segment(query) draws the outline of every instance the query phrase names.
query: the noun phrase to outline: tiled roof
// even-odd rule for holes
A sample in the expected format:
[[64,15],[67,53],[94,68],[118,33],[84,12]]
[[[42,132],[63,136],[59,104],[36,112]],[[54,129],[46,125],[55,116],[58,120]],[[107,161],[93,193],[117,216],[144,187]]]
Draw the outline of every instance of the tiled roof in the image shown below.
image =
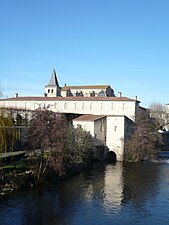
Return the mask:
[[117,118],[118,117],[122,117],[127,118],[125,119],[132,121],[130,122],[134,122],[126,116],[124,115],[92,115],[88,114],[84,115],[86,114],[83,115],[78,117],[72,120],[75,121],[95,121],[102,118],[109,117],[113,117]]
[[31,101],[135,101],[139,102],[138,100],[125,97],[80,97],[82,96],[74,97],[43,97],[32,97],[28,96],[30,97],[17,97],[2,99],[0,99],[0,101]]
[[59,86],[56,74],[55,70],[53,68],[53,71],[51,77],[47,86],[55,86],[59,87]]
[[101,118],[102,118],[106,117],[102,115],[81,115],[83,116],[79,116],[79,117],[74,119],[74,121],[95,121]]
[[62,87],[62,90],[75,89],[105,89],[111,86],[109,85],[88,85],[86,86],[66,86]]
[[140,106],[138,107],[143,110],[148,110],[144,107]]

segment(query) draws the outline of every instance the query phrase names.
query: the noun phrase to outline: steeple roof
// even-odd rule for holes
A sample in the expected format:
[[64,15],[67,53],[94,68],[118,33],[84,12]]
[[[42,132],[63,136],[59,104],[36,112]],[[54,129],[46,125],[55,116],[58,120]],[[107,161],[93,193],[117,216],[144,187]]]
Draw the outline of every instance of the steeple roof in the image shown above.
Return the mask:
[[55,86],[59,87],[59,85],[56,74],[55,70],[54,68],[50,79],[47,86]]

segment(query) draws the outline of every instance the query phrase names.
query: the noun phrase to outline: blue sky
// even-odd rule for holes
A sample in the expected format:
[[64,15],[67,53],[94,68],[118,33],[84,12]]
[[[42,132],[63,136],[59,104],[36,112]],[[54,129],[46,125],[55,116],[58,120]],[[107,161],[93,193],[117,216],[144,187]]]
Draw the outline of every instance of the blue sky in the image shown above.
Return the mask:
[[163,104],[169,103],[169,96],[168,92],[169,80],[169,0],[28,0],[0,0],[0,79],[1,87],[5,96],[11,97],[16,91],[21,96],[43,96],[44,85],[46,85],[54,67],[57,73],[60,86],[65,84],[70,85],[110,84],[116,94],[120,91],[126,96],[132,98],[137,95],[143,107],[147,107],[153,102],[159,102]]

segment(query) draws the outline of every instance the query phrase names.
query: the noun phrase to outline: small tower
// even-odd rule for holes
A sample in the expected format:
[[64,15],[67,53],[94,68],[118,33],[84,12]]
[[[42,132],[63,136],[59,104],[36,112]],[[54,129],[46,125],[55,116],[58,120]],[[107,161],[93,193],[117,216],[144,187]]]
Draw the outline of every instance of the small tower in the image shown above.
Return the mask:
[[55,70],[54,68],[50,79],[48,83],[49,84],[45,86],[45,90],[44,95],[46,97],[53,97],[60,96],[61,88],[60,89],[56,74]]

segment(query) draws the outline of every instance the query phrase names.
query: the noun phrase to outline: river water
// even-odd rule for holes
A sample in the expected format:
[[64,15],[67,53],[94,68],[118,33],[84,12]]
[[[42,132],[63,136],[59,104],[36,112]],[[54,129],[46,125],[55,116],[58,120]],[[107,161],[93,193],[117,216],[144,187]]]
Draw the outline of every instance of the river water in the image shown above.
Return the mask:
[[138,224],[147,225],[156,224],[169,225],[169,163],[164,161],[159,163],[109,163],[97,162],[92,164],[82,173],[64,181],[60,181],[52,185],[46,187],[40,191],[34,190],[16,193],[13,195],[0,200],[0,225],[98,225],[125,224],[134,225]]

